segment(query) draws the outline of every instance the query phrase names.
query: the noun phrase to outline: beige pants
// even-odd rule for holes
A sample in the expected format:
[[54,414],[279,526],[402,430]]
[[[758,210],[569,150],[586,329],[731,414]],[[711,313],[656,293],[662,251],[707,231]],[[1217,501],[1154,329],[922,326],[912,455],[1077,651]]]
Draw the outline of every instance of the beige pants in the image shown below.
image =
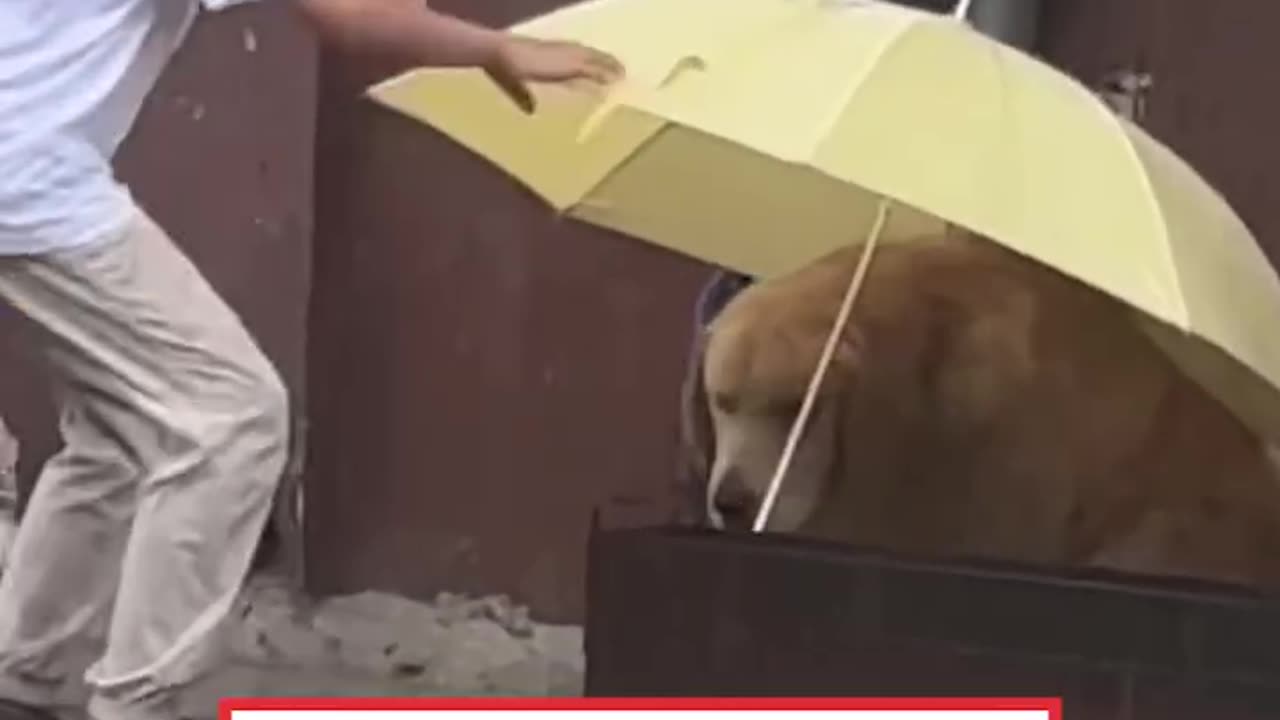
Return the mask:
[[3,419],[0,417],[0,572],[6,562],[16,528],[18,499],[17,469],[20,453],[20,447],[18,441],[10,432]]
[[20,525],[5,574],[0,579],[0,695],[72,716],[86,705],[95,719],[175,718],[169,711],[171,690],[192,680],[211,659],[211,632],[233,605],[264,525],[287,454],[287,397],[277,374],[236,317],[159,227],[140,212],[123,234],[81,249],[32,257],[0,257],[0,296],[48,331],[47,360],[59,385],[64,449],[46,465]]

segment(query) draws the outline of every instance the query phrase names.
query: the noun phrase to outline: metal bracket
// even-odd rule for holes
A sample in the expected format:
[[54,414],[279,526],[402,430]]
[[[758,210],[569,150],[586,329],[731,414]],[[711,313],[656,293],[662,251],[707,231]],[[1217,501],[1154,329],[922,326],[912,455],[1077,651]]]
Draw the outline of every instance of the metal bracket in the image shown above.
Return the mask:
[[1154,85],[1154,77],[1148,72],[1131,68],[1122,68],[1107,73],[1097,85],[1097,91],[1102,100],[1116,113],[1135,123],[1142,123],[1146,115],[1148,96]]

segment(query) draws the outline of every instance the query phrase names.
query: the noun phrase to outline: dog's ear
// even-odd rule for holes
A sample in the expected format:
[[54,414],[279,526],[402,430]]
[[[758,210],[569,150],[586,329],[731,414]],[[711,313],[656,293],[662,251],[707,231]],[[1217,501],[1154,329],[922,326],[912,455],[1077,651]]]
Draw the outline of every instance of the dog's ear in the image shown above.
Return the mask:
[[692,515],[700,525],[705,522],[705,495],[715,454],[715,441],[711,415],[706,392],[704,373],[706,344],[710,333],[706,330],[701,330],[696,337],[681,390],[680,438],[677,471],[681,489],[680,495],[688,498],[687,513],[681,512],[682,516]]

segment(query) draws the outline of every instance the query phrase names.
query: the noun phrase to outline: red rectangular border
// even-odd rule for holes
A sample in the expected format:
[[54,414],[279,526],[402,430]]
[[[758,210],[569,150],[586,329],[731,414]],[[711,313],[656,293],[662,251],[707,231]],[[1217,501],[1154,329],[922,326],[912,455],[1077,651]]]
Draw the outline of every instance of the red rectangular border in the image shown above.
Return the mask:
[[512,711],[579,711],[592,710],[621,711],[792,710],[796,711],[867,710],[914,711],[943,710],[980,711],[1040,710],[1048,712],[1050,720],[1063,720],[1061,698],[427,698],[283,698],[227,698],[219,701],[219,720],[231,720],[232,711],[272,710],[333,711],[365,710],[374,711]]

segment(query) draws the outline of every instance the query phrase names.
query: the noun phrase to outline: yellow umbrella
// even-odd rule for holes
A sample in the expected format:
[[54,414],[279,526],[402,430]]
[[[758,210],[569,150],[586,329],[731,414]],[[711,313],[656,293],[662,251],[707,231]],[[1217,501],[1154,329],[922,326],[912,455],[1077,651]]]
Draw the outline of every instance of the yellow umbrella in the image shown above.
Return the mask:
[[370,89],[375,100],[435,127],[494,162],[569,216],[627,233],[706,261],[763,277],[786,272],[863,235],[875,222],[883,197],[896,203],[881,238],[887,243],[945,220],[972,230],[1109,294],[1140,312],[1135,317],[1188,373],[1264,435],[1280,438],[1280,282],[1243,223],[1220,196],[1177,156],[1139,128],[1115,116],[1091,92],[1064,74],[951,18],[876,2],[795,0],[593,0],[561,9],[514,27],[525,34],[583,41],[614,53],[628,66],[628,80],[601,100],[542,88],[539,113],[524,117],[478,71],[415,70]]

